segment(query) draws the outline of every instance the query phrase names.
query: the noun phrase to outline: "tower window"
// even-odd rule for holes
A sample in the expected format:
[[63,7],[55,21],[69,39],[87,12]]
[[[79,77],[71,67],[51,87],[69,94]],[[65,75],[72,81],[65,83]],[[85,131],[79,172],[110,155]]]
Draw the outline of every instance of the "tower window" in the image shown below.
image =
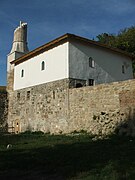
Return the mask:
[[22,68],[21,73],[21,77],[24,77],[24,70]]
[[95,63],[92,57],[90,57],[89,60],[89,67],[95,68],[93,67],[95,67]]
[[91,86],[94,86],[94,79],[89,79],[88,83],[90,83],[87,85]]
[[41,70],[45,70],[45,63],[46,62],[42,61],[41,66]]

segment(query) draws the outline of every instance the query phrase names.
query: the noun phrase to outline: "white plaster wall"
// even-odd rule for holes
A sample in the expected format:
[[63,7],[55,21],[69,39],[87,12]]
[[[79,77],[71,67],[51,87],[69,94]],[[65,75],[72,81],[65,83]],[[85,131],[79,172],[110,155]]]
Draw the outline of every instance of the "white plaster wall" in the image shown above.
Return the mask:
[[[68,42],[65,43],[47,51],[32,58],[31,58],[28,60],[15,66],[14,83],[14,90],[16,90],[28,87],[45,83],[53,81],[62,79],[67,78],[69,77],[68,64]],[[41,71],[41,65],[42,61],[46,61],[45,62],[46,67],[45,70]],[[21,77],[21,72],[22,68],[24,71],[24,77]]]
[[[84,79],[84,80],[93,79],[95,80],[95,84],[106,83],[116,81],[120,81],[124,80],[131,79],[133,78],[132,67],[132,63],[131,59],[125,56],[120,55],[105,49],[106,48],[102,48],[95,46],[87,46],[76,42],[73,42],[69,44],[69,77],[71,78]],[[89,67],[89,57],[93,58],[95,62],[95,67],[93,68]],[[126,65],[125,72],[123,75],[122,71],[122,65]]]

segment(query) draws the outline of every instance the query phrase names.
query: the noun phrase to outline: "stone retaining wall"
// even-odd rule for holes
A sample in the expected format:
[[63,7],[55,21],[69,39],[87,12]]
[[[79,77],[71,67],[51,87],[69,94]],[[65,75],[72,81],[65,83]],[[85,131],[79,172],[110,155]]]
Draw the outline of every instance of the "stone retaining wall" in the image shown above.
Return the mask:
[[68,88],[68,80],[64,79],[66,80],[62,80],[36,86],[22,89],[20,90],[14,91],[12,95],[10,92],[9,103],[9,109],[8,124],[10,128],[9,131],[16,131],[16,130],[15,125],[16,127],[16,122],[21,125],[20,126],[20,130],[19,128],[17,131],[28,131],[26,130],[35,131],[42,131],[47,133],[49,132],[53,133],[57,133],[57,131],[59,124],[62,124],[62,128],[63,132],[66,132],[67,126],[67,121],[66,121],[68,113],[68,108],[67,110],[68,104],[67,90]]
[[93,134],[101,135],[105,135],[116,132],[120,134],[130,134],[135,135],[135,80],[127,80],[129,81],[116,82],[109,84],[104,84],[91,87],[85,87],[77,89],[71,89],[69,90],[69,94],[70,100],[69,98],[70,106],[70,121],[69,125],[70,125],[69,129],[80,131],[82,129],[92,133]]
[[6,87],[2,86],[0,86],[0,128],[2,128],[6,126],[7,120],[7,98]]
[[80,88],[69,88],[69,79],[58,81],[23,89],[16,91],[11,94],[11,98],[9,110],[9,119],[8,123],[10,127],[15,127],[16,121],[19,128],[17,132],[29,130],[34,131],[41,131],[53,133],[55,134],[60,133],[70,133],[74,131],[78,131],[85,130],[93,134],[100,135],[107,135],[116,132],[120,134],[128,134],[135,135],[135,80],[131,80],[106,84],[99,85],[95,86],[88,86]]

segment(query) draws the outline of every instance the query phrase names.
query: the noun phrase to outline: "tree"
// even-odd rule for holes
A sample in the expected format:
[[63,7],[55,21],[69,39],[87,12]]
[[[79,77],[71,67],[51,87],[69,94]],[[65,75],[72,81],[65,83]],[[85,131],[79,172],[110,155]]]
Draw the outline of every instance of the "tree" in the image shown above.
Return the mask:
[[117,36],[116,39],[117,37],[117,48],[121,49],[134,55],[135,55],[135,27],[131,26],[133,27],[128,28],[124,28],[126,29],[120,31]]
[[99,42],[104,43],[102,44],[106,44],[110,46],[115,47],[116,42],[116,38],[113,34],[103,33],[97,36]]

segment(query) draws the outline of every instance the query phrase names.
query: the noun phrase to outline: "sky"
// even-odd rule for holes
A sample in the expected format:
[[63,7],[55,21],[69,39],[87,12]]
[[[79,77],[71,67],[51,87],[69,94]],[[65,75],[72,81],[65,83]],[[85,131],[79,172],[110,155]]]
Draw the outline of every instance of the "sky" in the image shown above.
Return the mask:
[[14,29],[18,26],[20,21],[27,22],[28,24],[28,46],[30,51],[60,36],[66,33],[70,33],[74,34],[90,39],[96,38],[96,36],[102,33],[111,33],[116,34],[122,29],[128,27],[135,26],[135,0],[21,0],[23,1],[15,0],[0,0],[0,86],[6,85],[6,66],[7,56],[10,51],[12,46],[13,36]]

